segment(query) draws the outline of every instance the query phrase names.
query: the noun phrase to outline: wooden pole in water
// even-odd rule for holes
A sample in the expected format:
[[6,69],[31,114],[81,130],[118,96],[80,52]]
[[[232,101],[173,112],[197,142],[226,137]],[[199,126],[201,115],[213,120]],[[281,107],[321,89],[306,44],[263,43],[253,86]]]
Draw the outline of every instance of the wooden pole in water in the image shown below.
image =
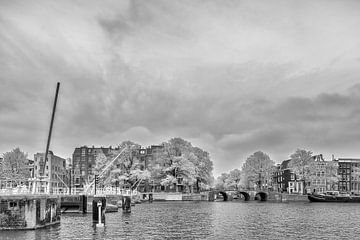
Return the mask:
[[45,168],[48,157],[49,146],[50,144],[51,137],[53,125],[55,114],[57,102],[59,89],[60,85],[60,82],[57,82],[56,93],[55,92],[55,97],[53,105],[52,115],[51,120],[49,131],[47,142],[45,154],[45,157],[43,169],[42,173],[45,174]]

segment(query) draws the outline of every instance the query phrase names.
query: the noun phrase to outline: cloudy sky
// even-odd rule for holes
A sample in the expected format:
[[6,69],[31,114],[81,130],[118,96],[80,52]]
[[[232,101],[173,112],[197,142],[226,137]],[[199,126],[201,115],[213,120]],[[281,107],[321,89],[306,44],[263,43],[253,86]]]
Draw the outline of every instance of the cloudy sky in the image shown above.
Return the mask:
[[299,147],[324,155],[329,160],[333,154],[337,157],[360,157],[360,2],[356,0],[330,1],[287,1],[220,0],[206,1],[199,0],[171,1],[166,0],[126,1],[28,1],[0,0],[0,152],[7,152],[17,146],[32,155],[45,149],[56,82],[61,84],[51,148],[58,156],[71,157],[74,148],[83,145],[114,146],[125,140],[131,140],[146,146],[160,143],[174,137],[181,137],[209,152],[214,163],[215,175],[240,167],[247,157],[258,150],[264,151],[276,162],[281,162]]

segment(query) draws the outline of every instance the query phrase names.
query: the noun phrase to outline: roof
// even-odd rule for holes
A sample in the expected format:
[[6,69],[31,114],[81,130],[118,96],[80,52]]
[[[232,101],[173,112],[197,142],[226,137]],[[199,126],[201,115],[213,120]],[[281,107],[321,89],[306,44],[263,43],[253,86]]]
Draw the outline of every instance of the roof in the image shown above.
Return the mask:
[[284,160],[280,165],[280,169],[282,170],[290,168],[289,167],[289,162],[292,160],[290,159],[286,160]]
[[356,158],[338,158],[337,161],[340,162],[360,162],[360,159]]

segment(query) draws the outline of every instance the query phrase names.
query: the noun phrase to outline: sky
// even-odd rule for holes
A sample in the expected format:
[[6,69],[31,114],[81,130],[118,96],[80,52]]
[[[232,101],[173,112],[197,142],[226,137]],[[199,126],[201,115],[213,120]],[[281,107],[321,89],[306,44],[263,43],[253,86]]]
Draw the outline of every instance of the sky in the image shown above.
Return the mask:
[[45,151],[56,84],[61,82],[50,149],[57,155],[65,158],[71,157],[75,148],[82,146],[115,146],[128,139],[144,146],[162,143],[174,137],[180,137],[209,152],[214,165],[214,177],[236,168],[240,168],[247,157],[257,151],[264,151],[276,164],[286,159],[298,148],[310,150],[315,154],[323,154],[326,160],[341,157],[360,158],[360,2],[356,0],[327,1],[251,0],[203,0],[89,1],[32,1],[0,0],[0,154],[19,147],[32,158],[34,153]]

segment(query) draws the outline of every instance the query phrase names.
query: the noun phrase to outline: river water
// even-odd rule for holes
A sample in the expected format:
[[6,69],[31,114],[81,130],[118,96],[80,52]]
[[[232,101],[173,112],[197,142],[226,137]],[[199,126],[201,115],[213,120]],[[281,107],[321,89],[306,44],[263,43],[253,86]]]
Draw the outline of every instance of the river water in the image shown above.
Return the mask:
[[360,239],[360,204],[324,203],[275,203],[250,201],[252,202],[167,202],[145,203],[134,206],[131,213],[125,214],[121,213],[106,213],[106,223],[104,228],[97,228],[93,226],[91,214],[63,214],[59,225],[33,231],[0,231],[0,239],[19,239],[23,240],[36,239],[42,240],[49,239],[173,239],[285,239]]

